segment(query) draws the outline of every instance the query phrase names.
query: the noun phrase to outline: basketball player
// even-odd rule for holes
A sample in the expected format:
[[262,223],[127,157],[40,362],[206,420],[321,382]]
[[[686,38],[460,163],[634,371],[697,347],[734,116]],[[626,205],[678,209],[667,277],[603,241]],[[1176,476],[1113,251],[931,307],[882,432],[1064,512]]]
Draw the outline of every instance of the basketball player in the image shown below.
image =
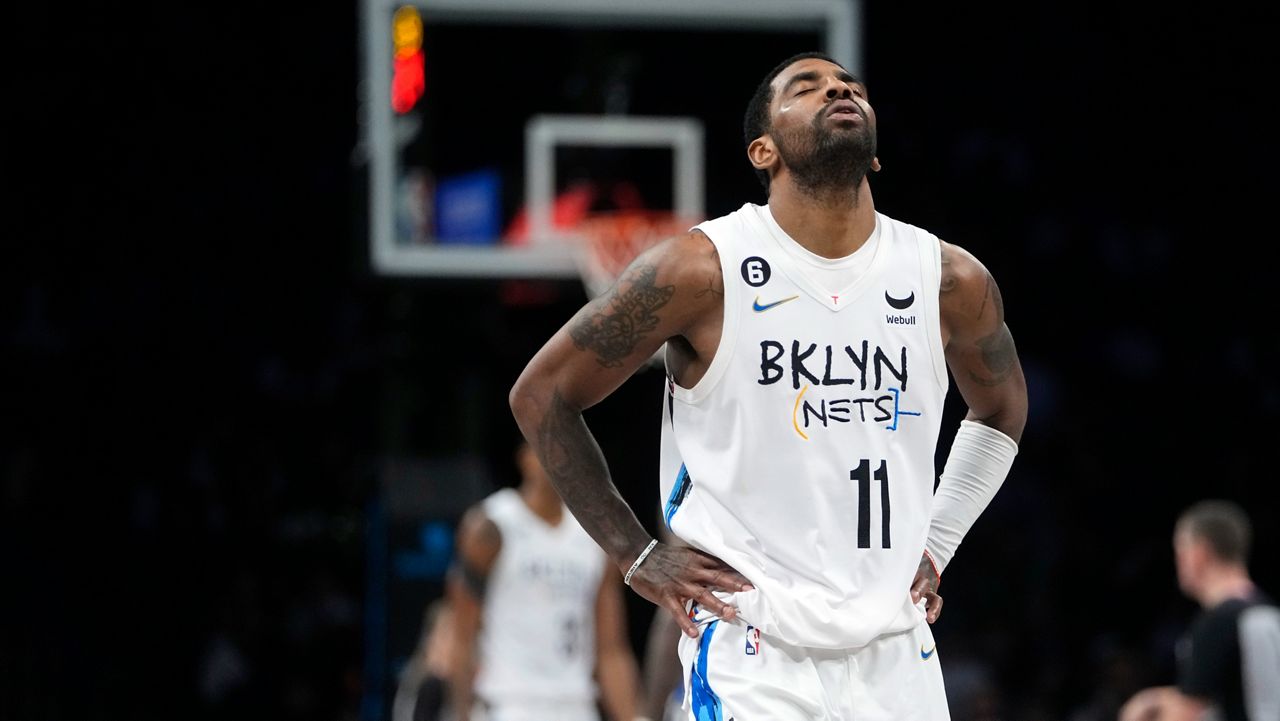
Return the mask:
[[[867,174],[878,169],[875,115],[862,82],[826,56],[806,53],[783,62],[764,79],[748,107],[744,124],[747,157],[768,191],[767,206],[748,205],[653,247],[636,259],[608,293],[590,302],[534,356],[510,393],[514,415],[568,505],[638,593],[668,611],[685,632],[680,648],[691,713],[697,719],[947,719],[948,714],[927,602],[962,538],[1000,486],[1012,464],[1027,413],[1025,383],[995,280],[971,254],[924,231],[876,212]],[[663,400],[661,469],[665,524],[689,547],[662,544],[650,538],[612,484],[606,464],[581,414],[610,393],[665,342],[669,378]],[[954,442],[935,496],[933,463],[949,369],[969,409]]]
[[1226,721],[1273,721],[1280,718],[1280,610],[1251,580],[1247,566],[1252,530],[1246,514],[1237,504],[1223,501],[1203,501],[1187,509],[1176,523],[1173,541],[1178,581],[1182,591],[1205,609],[1178,646],[1178,685],[1147,689],[1136,694],[1121,710],[1120,721],[1195,721],[1206,717]]
[[[608,716],[615,721],[633,721],[639,676],[626,634],[624,601],[617,576],[605,568],[609,562],[563,505],[531,449],[523,444],[516,455],[522,478],[519,488],[498,491],[465,514],[458,531],[458,564],[448,586],[457,637],[451,687],[458,720],[465,721],[593,721],[597,719],[595,675]],[[482,712],[472,714],[477,702]]]

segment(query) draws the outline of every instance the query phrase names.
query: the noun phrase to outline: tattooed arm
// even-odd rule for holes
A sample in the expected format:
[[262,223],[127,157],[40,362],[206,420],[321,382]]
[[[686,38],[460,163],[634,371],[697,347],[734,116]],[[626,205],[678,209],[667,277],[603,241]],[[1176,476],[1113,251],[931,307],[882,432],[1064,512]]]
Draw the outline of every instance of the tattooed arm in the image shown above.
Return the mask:
[[[512,389],[510,399],[516,420],[563,500],[578,521],[624,573],[652,540],[611,481],[606,461],[582,418],[582,411],[608,396],[670,339],[679,360],[678,380],[688,383],[707,368],[718,340],[721,319],[723,280],[713,244],[700,232],[694,231],[659,244],[636,259],[607,293],[587,304],[534,356]],[[697,634],[682,608],[686,599],[694,599],[729,619],[734,611],[711,595],[711,589],[742,590],[747,580],[719,560],[692,549],[658,545],[633,577],[632,589],[671,612],[687,633]]]
[[1028,405],[1025,381],[1011,333],[1005,323],[1005,312],[1000,292],[992,276],[978,260],[962,248],[943,242],[942,247],[942,269],[940,304],[946,360],[961,394],[969,408],[967,419],[1000,431],[1015,441],[1019,441],[1026,421]]
[[954,439],[934,499],[925,553],[916,578],[925,580],[919,591],[936,591],[940,576],[954,555],[963,538],[1002,485],[1012,465],[1027,417],[1027,396],[1025,382],[1010,332],[1005,324],[1002,298],[993,278],[977,260],[959,247],[943,243],[940,297],[943,341],[947,363],[969,410]]

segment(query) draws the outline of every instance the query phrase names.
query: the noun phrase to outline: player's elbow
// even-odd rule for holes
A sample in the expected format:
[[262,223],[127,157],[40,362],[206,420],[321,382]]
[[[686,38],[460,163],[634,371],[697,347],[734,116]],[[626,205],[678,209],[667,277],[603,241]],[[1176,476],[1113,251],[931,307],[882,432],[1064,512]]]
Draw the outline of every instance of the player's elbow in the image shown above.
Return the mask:
[[1003,432],[1019,443],[1028,420],[1029,402],[1025,378],[1019,366],[1013,391],[1009,395],[1005,403],[1005,419]]
[[1005,400],[995,412],[976,418],[986,425],[999,431],[1015,441],[1020,443],[1028,419],[1028,405],[1026,395],[1024,391],[1022,394],[1014,394]]
[[532,374],[527,368],[513,385],[508,394],[508,402],[517,424],[527,435],[527,431],[536,425],[536,419],[542,416],[549,401],[547,395],[548,384]]
[[524,420],[530,416],[531,410],[535,403],[531,387],[523,373],[511,387],[508,396],[509,405],[518,425],[524,428]]
[[1028,417],[1028,400],[1024,381],[1019,374],[1017,378],[1009,380],[997,393],[990,393],[978,398],[971,399],[967,418],[999,431],[1016,442],[1020,442]]

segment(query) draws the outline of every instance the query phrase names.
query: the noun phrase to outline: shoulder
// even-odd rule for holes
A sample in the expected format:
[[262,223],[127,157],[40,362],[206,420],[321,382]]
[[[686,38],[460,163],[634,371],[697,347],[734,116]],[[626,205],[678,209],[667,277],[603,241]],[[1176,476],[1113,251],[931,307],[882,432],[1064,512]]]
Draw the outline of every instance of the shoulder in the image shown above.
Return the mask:
[[940,289],[943,294],[955,292],[962,295],[968,292],[985,290],[989,273],[984,265],[970,252],[958,245],[939,240],[941,259],[941,285]]
[[473,506],[465,512],[459,523],[457,533],[458,554],[470,565],[481,567],[489,567],[501,549],[502,537],[500,529],[486,511],[485,505],[481,503]]
[[697,228],[666,239],[645,254],[660,270],[663,276],[678,285],[704,279],[706,274],[713,271],[719,273],[720,269],[719,254],[716,246],[705,233]]
[[633,300],[665,305],[669,302],[678,310],[696,313],[709,307],[723,292],[723,280],[718,252],[715,244],[702,231],[695,229],[666,239],[647,250],[634,260],[622,274],[607,297],[617,299],[625,304]]
[[1240,615],[1251,605],[1243,601],[1228,600],[1202,613],[1197,619],[1190,630],[1193,646],[1201,646],[1207,642],[1224,642],[1236,636]]
[[955,244],[940,241],[941,269],[939,290],[940,308],[944,323],[953,330],[969,327],[981,328],[985,330],[1000,326],[1004,321],[1004,309],[1002,296],[992,274],[972,253]]
[[1241,611],[1238,618],[1238,626],[1242,645],[1262,645],[1280,649],[1280,609],[1268,598],[1260,595],[1252,599]]
[[1216,606],[1204,613],[1204,617],[1214,621],[1235,619],[1244,611],[1258,604],[1252,600],[1241,598],[1230,598],[1220,603]]

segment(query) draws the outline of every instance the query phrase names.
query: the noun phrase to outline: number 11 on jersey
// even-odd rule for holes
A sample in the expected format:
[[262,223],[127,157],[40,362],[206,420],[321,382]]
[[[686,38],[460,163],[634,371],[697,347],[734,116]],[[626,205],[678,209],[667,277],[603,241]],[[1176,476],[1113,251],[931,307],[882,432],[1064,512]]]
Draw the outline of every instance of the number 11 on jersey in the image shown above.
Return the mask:
[[881,522],[882,548],[890,549],[890,500],[887,471],[887,462],[882,459],[878,468],[872,474],[869,459],[862,459],[858,467],[850,471],[850,480],[858,481],[858,537],[857,544],[858,548],[870,548],[870,510],[871,478],[879,482],[881,505]]

